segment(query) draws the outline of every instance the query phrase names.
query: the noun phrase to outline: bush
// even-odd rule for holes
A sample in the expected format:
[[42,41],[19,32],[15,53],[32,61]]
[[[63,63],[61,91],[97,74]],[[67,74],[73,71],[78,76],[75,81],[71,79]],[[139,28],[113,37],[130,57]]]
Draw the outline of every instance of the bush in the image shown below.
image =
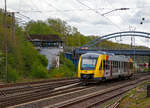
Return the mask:
[[70,60],[66,58],[65,58],[63,53],[61,53],[60,56],[60,67],[58,68],[56,68],[50,71],[49,75],[51,76],[49,77],[54,77],[58,78],[65,77],[73,77],[75,73],[73,72],[75,72],[75,68],[74,65],[71,60]]
[[42,65],[46,67],[48,66],[48,59],[45,59],[47,58],[43,55],[40,55],[39,53],[39,59]]
[[33,67],[31,69],[32,73],[31,71],[31,77],[34,78],[48,78],[48,72],[43,65],[39,64],[35,62],[34,63],[31,67]]
[[73,75],[72,69],[71,71],[66,65],[62,65],[64,66],[60,66],[57,70],[56,68],[51,71],[50,73],[50,77],[62,78],[63,77],[72,77]]
[[31,43],[27,42],[26,41],[23,51],[23,55],[22,53],[23,57],[25,66],[24,77],[28,77],[29,76],[33,78],[46,78],[48,77],[48,73],[46,69],[47,65],[48,65],[48,61],[45,56],[39,54],[38,51],[36,51]]
[[8,67],[8,81],[11,82],[15,82],[19,79],[19,75],[17,71],[9,66]]
[[75,71],[75,69],[74,65],[71,60],[70,60],[66,58],[65,57],[65,61],[64,65],[66,65],[70,70]]

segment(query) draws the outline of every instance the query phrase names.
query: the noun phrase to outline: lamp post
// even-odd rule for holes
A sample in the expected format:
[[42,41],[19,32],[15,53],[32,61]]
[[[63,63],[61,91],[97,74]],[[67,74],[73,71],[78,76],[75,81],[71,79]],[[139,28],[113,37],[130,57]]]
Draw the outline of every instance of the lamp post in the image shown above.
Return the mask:
[[105,13],[101,14],[103,16],[112,12],[120,10],[129,10],[131,8],[118,8],[113,10],[112,10]]

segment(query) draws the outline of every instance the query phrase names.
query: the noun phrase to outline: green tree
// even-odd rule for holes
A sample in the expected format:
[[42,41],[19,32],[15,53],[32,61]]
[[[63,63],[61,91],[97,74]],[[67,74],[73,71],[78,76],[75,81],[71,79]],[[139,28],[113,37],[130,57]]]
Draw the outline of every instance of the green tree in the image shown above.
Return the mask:
[[31,34],[39,34],[43,35],[52,34],[57,34],[57,32],[56,32],[50,27],[49,27],[47,23],[39,20],[40,21],[34,22],[36,21],[31,21],[28,23],[27,24],[25,28],[28,33]]

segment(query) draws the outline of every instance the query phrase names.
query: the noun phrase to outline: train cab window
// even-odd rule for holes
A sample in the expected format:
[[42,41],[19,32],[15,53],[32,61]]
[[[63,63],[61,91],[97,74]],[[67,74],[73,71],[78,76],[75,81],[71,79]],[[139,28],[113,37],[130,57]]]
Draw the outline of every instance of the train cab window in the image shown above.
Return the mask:
[[94,70],[96,66],[97,60],[97,58],[83,58],[81,62],[81,70]]

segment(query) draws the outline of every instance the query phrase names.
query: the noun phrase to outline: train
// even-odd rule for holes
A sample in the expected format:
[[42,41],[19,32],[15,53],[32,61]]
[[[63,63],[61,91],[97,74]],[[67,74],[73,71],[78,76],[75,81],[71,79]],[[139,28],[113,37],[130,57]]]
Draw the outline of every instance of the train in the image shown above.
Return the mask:
[[130,57],[122,55],[115,55],[110,53],[106,53],[102,52],[104,53],[90,53],[82,54],[79,59],[78,68],[78,77],[81,81],[84,86],[90,82],[99,82],[111,79],[119,78],[131,78],[133,76],[134,72],[134,66],[133,61]]

